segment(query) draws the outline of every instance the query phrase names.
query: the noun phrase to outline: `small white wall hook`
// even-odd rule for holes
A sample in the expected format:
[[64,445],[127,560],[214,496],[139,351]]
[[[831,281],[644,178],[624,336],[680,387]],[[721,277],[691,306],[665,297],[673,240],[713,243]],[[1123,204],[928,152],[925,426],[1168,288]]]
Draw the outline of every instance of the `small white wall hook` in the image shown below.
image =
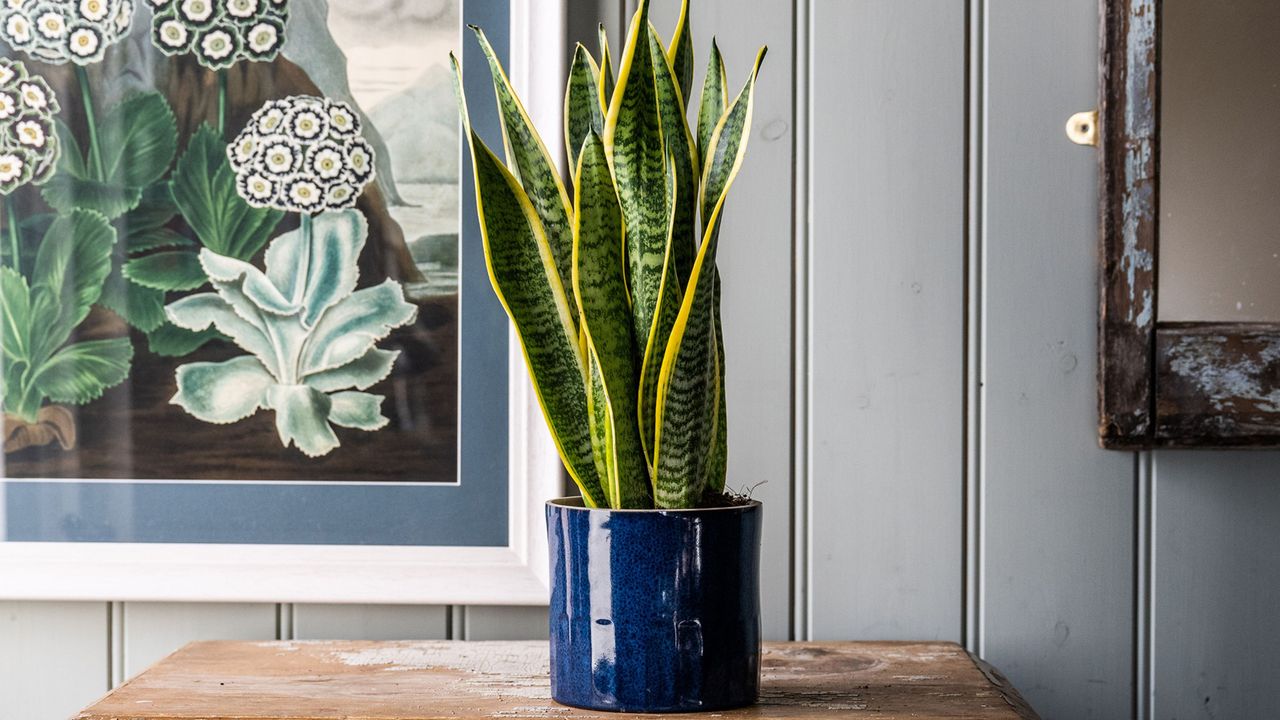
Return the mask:
[[1091,146],[1098,146],[1098,110],[1077,112],[1068,119],[1065,128],[1068,138],[1076,144]]

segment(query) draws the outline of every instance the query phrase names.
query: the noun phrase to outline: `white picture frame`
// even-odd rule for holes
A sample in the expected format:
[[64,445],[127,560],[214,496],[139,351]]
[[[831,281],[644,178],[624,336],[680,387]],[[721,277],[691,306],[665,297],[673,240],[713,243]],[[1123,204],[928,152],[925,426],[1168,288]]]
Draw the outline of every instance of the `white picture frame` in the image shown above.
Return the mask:
[[[61,542],[0,542],[0,600],[98,601],[369,603],[489,605],[545,605],[549,595],[544,502],[564,493],[564,472],[529,381],[517,339],[511,335],[509,345],[508,545],[499,547],[279,545]],[[557,130],[564,72],[565,0],[511,0],[510,63],[512,79],[539,128]],[[547,143],[558,156],[561,143]],[[5,497],[0,492],[0,515]]]

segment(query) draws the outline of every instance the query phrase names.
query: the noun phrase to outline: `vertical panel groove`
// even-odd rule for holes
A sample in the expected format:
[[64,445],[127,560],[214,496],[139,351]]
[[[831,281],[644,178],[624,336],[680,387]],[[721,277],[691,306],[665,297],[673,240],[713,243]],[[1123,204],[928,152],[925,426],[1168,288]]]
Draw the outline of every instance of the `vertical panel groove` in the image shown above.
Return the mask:
[[793,225],[793,304],[792,341],[793,354],[792,419],[793,428],[792,461],[791,613],[791,639],[806,640],[812,636],[809,621],[809,427],[809,350],[811,338],[809,317],[810,287],[809,282],[810,234],[809,176],[810,130],[809,86],[811,74],[810,36],[811,0],[796,0],[794,32],[793,145],[794,168]]
[[1135,453],[1135,502],[1134,565],[1134,680],[1133,717],[1137,720],[1151,720],[1153,676],[1151,646],[1151,614],[1153,609],[1152,576],[1154,567],[1152,538],[1154,477],[1152,451]]
[[124,602],[111,602],[107,604],[108,616],[108,684],[110,688],[115,688],[125,681],[125,651]]
[[985,60],[985,0],[966,0],[966,111],[965,286],[966,315],[965,320],[964,376],[966,385],[964,393],[963,544],[962,642],[969,651],[981,654],[982,540],[982,407],[983,273],[984,155],[983,151],[985,90],[984,76]]

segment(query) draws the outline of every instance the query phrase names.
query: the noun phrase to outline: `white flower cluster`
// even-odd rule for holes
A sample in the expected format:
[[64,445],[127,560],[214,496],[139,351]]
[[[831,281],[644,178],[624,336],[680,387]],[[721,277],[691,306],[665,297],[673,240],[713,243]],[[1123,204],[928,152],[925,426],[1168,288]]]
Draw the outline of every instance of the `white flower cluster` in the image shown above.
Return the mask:
[[42,184],[52,176],[59,153],[59,148],[54,130],[54,116],[59,110],[56,97],[42,77],[29,75],[23,63],[0,58],[0,194],[7,195],[26,183]]
[[128,33],[135,8],[132,0],[3,0],[0,10],[0,38],[14,48],[25,52],[35,59],[54,64],[73,62],[79,65],[87,65],[101,61],[107,48],[120,40]]
[[362,136],[358,117],[348,104],[327,98],[307,96],[293,96],[269,102],[253,114],[248,124],[228,148],[230,163],[236,175],[238,192],[250,205],[310,214],[353,207],[362,189],[374,177],[374,151]]
[[284,31],[288,15],[287,0],[148,0],[153,7],[152,35],[154,44],[167,56],[194,53],[200,65],[216,70],[230,67],[241,58],[255,61],[270,61],[276,57],[284,41]]

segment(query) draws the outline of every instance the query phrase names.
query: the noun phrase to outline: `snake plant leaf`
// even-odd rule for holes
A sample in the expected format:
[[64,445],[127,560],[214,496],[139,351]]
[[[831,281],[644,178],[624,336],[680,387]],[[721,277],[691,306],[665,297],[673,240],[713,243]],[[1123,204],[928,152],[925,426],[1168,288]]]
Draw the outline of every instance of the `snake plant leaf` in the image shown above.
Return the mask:
[[292,444],[309,457],[318,457],[326,454],[338,447],[340,443],[329,422],[333,402],[332,397],[305,385],[271,385],[266,392],[266,405],[274,411],[277,431],[285,448]]
[[601,105],[598,83],[599,69],[594,60],[582,44],[578,44],[571,65],[564,103],[565,145],[571,168],[576,168],[583,143],[589,132],[603,133],[604,111]]
[[11,366],[29,357],[29,336],[31,325],[30,291],[25,277],[15,269],[5,266],[0,268],[0,348],[7,363]]
[[697,188],[699,173],[694,141],[688,127],[684,103],[676,77],[656,32],[650,25],[648,36],[655,75],[655,85],[663,138],[675,172],[677,186],[675,211],[670,237],[676,274],[682,283],[689,277],[695,252],[697,212]]
[[611,159],[625,226],[629,288],[632,302],[633,331],[638,351],[648,346],[663,279],[669,227],[665,182],[666,163],[652,57],[647,41],[649,0],[643,0],[632,22],[606,122],[604,142]]
[[217,131],[203,123],[189,140],[187,148],[177,162],[169,185],[172,198],[188,224],[205,247],[221,255],[247,261],[256,255],[282,220],[284,213],[273,208],[253,208],[237,193],[235,177],[227,156],[225,143]]
[[654,462],[655,504],[660,507],[689,507],[701,497],[713,471],[710,464],[718,461],[717,436],[727,429],[719,426],[721,389],[720,368],[720,345],[717,339],[715,315],[716,270],[715,263],[721,214],[727,193],[741,166],[751,125],[755,81],[764,56],[762,49],[746,84],[732,106],[721,119],[711,141],[709,160],[702,182],[705,230],[689,283],[664,356],[658,381]]
[[[571,287],[572,255],[571,205],[566,189],[546,148],[510,83],[494,51],[481,29],[472,26],[488,62],[498,103],[508,169],[518,181],[537,213],[558,271],[562,287]],[[571,304],[569,309],[576,328],[577,308]]]
[[[670,334],[675,323],[682,303],[683,291],[674,267],[674,242],[667,242],[663,263],[663,273],[657,306],[653,319],[648,341],[643,351],[638,382],[638,411],[642,445],[650,471],[652,485],[657,413],[657,398],[661,367]],[[665,204],[668,209],[667,232],[669,238],[674,229],[675,211],[679,200],[677,178],[674,159],[668,158],[665,176],[666,199]]]
[[198,419],[212,424],[228,424],[247,418],[265,406],[268,389],[276,383],[272,374],[253,356],[242,356],[221,362],[201,362],[184,364],[177,368],[176,379],[179,390],[170,401]]
[[55,402],[77,404],[83,404],[101,397],[104,391],[121,383],[128,375],[133,355],[133,347],[128,336],[73,343],[60,349],[41,365],[31,380],[31,384],[44,396]]
[[40,330],[32,339],[31,357],[37,365],[65,342],[74,327],[84,320],[92,304],[97,302],[111,266],[111,257],[117,234],[100,213],[78,209],[56,218],[48,228],[37,252],[31,283],[31,302],[32,326]]
[[710,454],[706,466],[706,475],[705,486],[708,491],[719,493],[724,491],[727,474],[727,389],[725,383],[725,353],[721,320],[721,282],[718,270],[715,277],[713,304],[713,318],[716,346],[717,390],[718,396],[716,426]]
[[304,327],[311,328],[326,310],[355,290],[359,272],[358,260],[368,233],[368,223],[358,210],[327,211],[313,218],[304,218],[303,223],[311,222],[312,242],[305,242],[301,228],[281,235],[273,240],[265,256],[266,276],[281,294],[303,308],[301,319]]
[[763,46],[759,51],[751,73],[734,102],[720,119],[711,137],[700,186],[704,244],[707,233],[716,231],[717,223],[711,221],[716,205],[722,203],[730,185],[740,169],[744,157],[751,124],[755,82],[768,49]]
[[600,77],[599,81],[600,103],[603,110],[607,111],[615,88],[615,78],[612,57],[605,26],[602,22],[598,27],[598,40],[601,57],[600,64]]
[[413,322],[417,314],[417,307],[405,300],[402,287],[395,281],[388,279],[376,286],[359,290],[349,295],[326,311],[309,335],[301,354],[301,363],[304,378],[313,374],[339,368],[364,356],[376,343],[389,335],[393,329]]
[[329,396],[331,403],[328,420],[335,425],[369,431],[376,431],[388,425],[390,420],[381,414],[381,406],[385,396],[354,391],[337,392]]
[[615,486],[611,484],[611,479],[615,474],[611,462],[613,458],[613,431],[611,425],[611,416],[598,356],[590,349],[584,330],[581,334],[580,348],[586,360],[586,370],[587,420],[592,448],[592,460],[601,483],[602,498],[598,504],[607,507],[620,507]]
[[683,0],[676,29],[667,52],[668,59],[674,70],[674,74],[681,90],[682,105],[688,106],[692,89],[694,64],[692,35],[690,27],[689,8],[689,0]]
[[352,387],[361,390],[365,390],[389,376],[400,353],[374,347],[359,358],[336,368],[306,375],[303,381],[322,392],[332,392]]
[[641,446],[637,417],[635,386],[637,374],[622,252],[624,234],[621,211],[603,142],[593,131],[586,137],[575,176],[575,229],[573,290],[581,311],[591,361],[593,418],[604,416],[603,433],[607,441],[603,446],[607,474],[602,480],[610,506],[617,508],[643,507],[649,504],[649,475]]
[[697,146],[700,166],[705,168],[712,135],[728,104],[727,83],[723,58],[713,37],[710,56],[701,94],[697,123]]
[[184,297],[166,306],[165,315],[170,322],[178,328],[194,332],[200,332],[212,327],[257,358],[273,376],[281,376],[278,355],[264,324],[259,317],[253,321],[247,320],[233,310],[231,306],[217,293],[199,293]]
[[456,58],[452,56],[455,92],[468,140],[476,188],[476,203],[491,284],[515,327],[538,400],[564,465],[589,505],[598,507],[604,500],[594,463],[589,427],[581,420],[587,416],[586,371],[569,299],[554,256],[536,209],[513,175],[471,129],[462,87],[461,70]]

